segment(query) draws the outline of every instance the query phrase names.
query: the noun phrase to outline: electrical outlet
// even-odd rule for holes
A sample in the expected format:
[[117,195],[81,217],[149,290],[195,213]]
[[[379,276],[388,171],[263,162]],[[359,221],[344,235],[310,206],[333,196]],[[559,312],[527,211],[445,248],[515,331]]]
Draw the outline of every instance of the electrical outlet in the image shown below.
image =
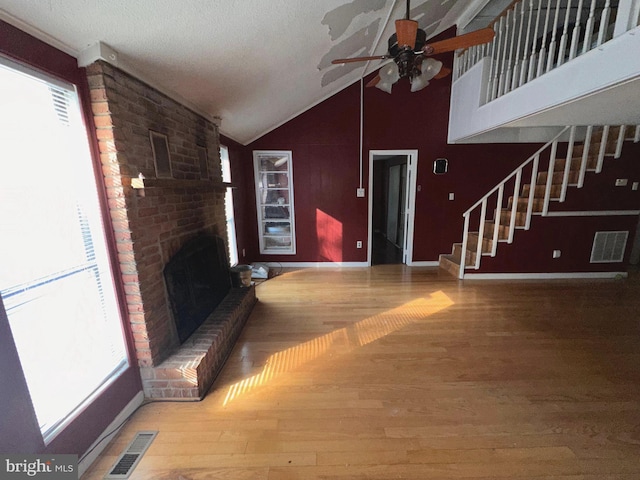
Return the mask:
[[561,250],[553,250],[552,258],[557,259],[555,258],[560,258],[561,254]]
[[453,193],[449,193],[448,198],[451,202],[452,201],[455,199],[455,194]]
[[361,249],[363,246],[362,241],[357,241],[356,244],[356,248]]
[[357,197],[365,197],[365,189],[363,188],[357,188]]
[[628,179],[616,179],[615,184],[615,186],[627,186],[628,182]]
[[635,191],[639,190],[640,182],[633,182],[632,186],[632,190]]

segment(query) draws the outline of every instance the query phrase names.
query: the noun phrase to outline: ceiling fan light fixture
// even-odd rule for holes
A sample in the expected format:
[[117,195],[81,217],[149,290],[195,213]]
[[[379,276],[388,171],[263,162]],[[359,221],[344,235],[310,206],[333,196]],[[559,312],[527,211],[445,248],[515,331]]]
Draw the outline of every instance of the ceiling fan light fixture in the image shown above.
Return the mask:
[[390,62],[384,66],[380,69],[379,74],[382,81],[378,83],[386,82],[391,85],[398,81],[400,77],[398,66],[395,62]]
[[424,76],[420,75],[411,79],[411,92],[416,92],[421,90],[427,86],[428,86],[430,82]]
[[422,61],[421,67],[421,73],[420,77],[425,77],[427,81],[433,79],[441,70],[444,64],[440,61],[429,57]]
[[381,80],[374,86],[377,88],[387,93],[391,94],[392,92],[392,88],[393,84],[385,80]]

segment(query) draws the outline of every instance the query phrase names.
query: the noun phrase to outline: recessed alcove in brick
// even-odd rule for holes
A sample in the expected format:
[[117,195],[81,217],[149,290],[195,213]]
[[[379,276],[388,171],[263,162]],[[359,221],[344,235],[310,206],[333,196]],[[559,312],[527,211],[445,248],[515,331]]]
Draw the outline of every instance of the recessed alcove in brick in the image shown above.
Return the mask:
[[[200,234],[216,235],[226,238],[226,219],[219,147],[218,126],[128,74],[105,62],[99,61],[87,67],[92,108],[113,229],[117,243],[118,261],[125,288],[129,325],[133,338],[137,360],[144,376],[143,381],[147,395],[158,393],[163,397],[172,396],[168,390],[159,392],[151,381],[150,369],[158,368],[171,358],[185,360],[181,367],[186,371],[194,365],[184,359],[169,305],[163,275],[164,266],[183,244]],[[149,134],[150,130],[167,135],[173,178],[157,180]],[[203,371],[216,363],[217,353],[203,355],[200,349],[190,351],[200,366],[194,370],[204,378],[198,385],[205,385],[209,374]],[[199,345],[206,340],[216,344],[218,337],[203,334],[196,338]],[[235,332],[247,318],[243,318],[239,327],[234,324],[217,330],[221,332]],[[208,178],[202,178],[201,160],[206,160]],[[181,392],[178,396],[193,398],[194,394],[190,389],[188,394]],[[206,148],[206,158],[202,157],[202,148]],[[204,387],[198,386],[198,397]]]

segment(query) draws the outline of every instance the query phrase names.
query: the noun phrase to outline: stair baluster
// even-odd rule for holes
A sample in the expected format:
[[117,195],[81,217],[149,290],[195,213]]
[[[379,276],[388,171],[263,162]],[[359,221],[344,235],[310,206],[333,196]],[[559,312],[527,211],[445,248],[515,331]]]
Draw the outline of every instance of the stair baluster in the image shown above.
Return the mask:
[[592,136],[593,130],[593,126],[588,126],[587,129],[585,139],[583,143],[583,153],[582,157],[578,182],[577,188],[581,188],[583,187],[587,169]]
[[611,8],[611,0],[606,0],[601,16],[600,26],[598,35],[597,46],[599,46],[606,41],[607,27],[608,27]]
[[606,125],[603,128],[598,157],[596,169],[596,173],[601,173],[604,161],[604,157],[605,157],[608,138],[608,134],[609,132],[610,126]]
[[616,145],[616,149],[615,151],[614,158],[620,158],[622,151],[623,146],[625,139],[626,129],[626,125],[621,125]]
[[573,60],[576,57],[577,53],[579,39],[581,27],[581,20],[583,5],[584,0],[579,0],[576,16],[575,22],[572,34],[571,42],[569,52],[569,61]]
[[565,12],[565,16],[562,35],[560,40],[559,51],[557,61],[558,66],[562,65],[565,60],[565,55],[568,39],[568,32],[571,10],[571,6],[572,0],[567,0],[567,3]]
[[[533,208],[535,196],[535,188],[537,181],[538,173],[539,169],[540,153],[537,153],[534,157],[531,176],[530,189],[528,201],[526,217],[524,229],[529,231],[533,212]],[[510,243],[512,243],[513,239],[510,231]]]
[[558,141],[557,139],[552,142],[551,147],[551,151],[550,156],[548,173],[546,181],[546,185],[544,195],[544,200],[542,212],[543,217],[547,215],[551,196],[551,191],[553,183],[553,175],[555,171],[555,165],[557,150]]
[[527,26],[525,38],[524,43],[524,50],[522,59],[520,67],[520,73],[519,78],[517,82],[516,88],[526,83],[527,76],[529,64],[529,53],[530,41],[533,17],[534,17],[533,11],[534,5],[533,0],[529,0],[529,6]]
[[561,192],[559,199],[560,202],[564,202],[566,198],[566,194],[569,182],[569,178],[572,165],[572,161],[574,144],[575,140],[576,126],[571,126],[570,133],[566,157],[562,183]]
[[551,1],[553,0],[548,0],[546,9],[545,14],[545,20],[543,30],[543,35],[541,43],[541,47],[539,53],[538,63],[536,77],[541,76],[544,72],[544,63],[546,58],[547,50],[546,44],[547,40],[547,33],[549,30],[549,26],[551,7]]

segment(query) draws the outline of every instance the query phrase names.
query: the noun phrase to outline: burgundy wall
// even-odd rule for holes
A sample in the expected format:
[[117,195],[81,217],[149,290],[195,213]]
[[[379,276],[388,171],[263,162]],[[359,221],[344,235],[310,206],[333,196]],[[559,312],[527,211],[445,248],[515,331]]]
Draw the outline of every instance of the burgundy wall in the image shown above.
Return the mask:
[[[368,187],[369,150],[418,149],[418,172],[417,183],[421,188],[416,199],[414,261],[436,261],[439,254],[450,252],[454,241],[461,241],[462,213],[498,181],[523,161],[537,148],[533,145],[447,145],[447,134],[450,88],[450,78],[434,81],[422,91],[411,94],[407,80],[401,80],[394,87],[391,95],[374,88],[364,88],[364,186]],[[260,256],[260,260],[270,261],[315,262],[328,260],[321,255],[317,240],[323,233],[316,231],[316,211],[320,210],[332,216],[342,225],[342,262],[364,262],[367,258],[366,249],[356,249],[356,240],[367,241],[368,219],[368,198],[356,198],[356,189],[359,184],[359,148],[360,84],[356,83],[249,145],[249,150],[264,149],[284,149],[293,151],[293,160],[297,247],[297,254],[292,256]],[[440,156],[449,159],[449,174],[433,175],[433,161]],[[455,201],[448,201],[449,192],[455,193]],[[450,65],[452,58],[450,54],[444,61]],[[254,216],[252,230],[257,231]],[[445,36],[453,35],[452,29]]]
[[[462,240],[463,212],[533,153],[540,146],[528,144],[447,145],[447,133],[451,82],[449,78],[434,81],[421,92],[411,93],[407,80],[398,81],[390,95],[374,88],[364,88],[364,187],[368,186],[369,150],[418,149],[418,167],[414,240],[414,261],[437,261],[440,254],[451,252],[452,244]],[[256,256],[256,260],[270,261],[315,262],[340,259],[345,262],[366,262],[366,249],[355,249],[356,240],[367,241],[368,207],[367,198],[356,198],[359,175],[359,143],[360,87],[358,82],[250,144],[247,149],[281,149],[293,151],[293,160],[297,245],[297,254],[292,256]],[[591,266],[585,252],[590,249],[595,229],[633,229],[638,217],[617,217],[606,219],[565,218],[561,220],[535,218],[536,229],[519,236],[519,243],[500,250],[499,257],[483,263],[482,272],[512,272],[620,270],[620,265]],[[637,145],[626,143],[622,159],[607,161],[602,175],[589,174],[584,189],[571,189],[562,210],[591,210],[638,209],[640,194],[630,191],[631,181],[640,179]],[[322,211],[334,218],[341,226],[341,253],[328,260],[317,240],[328,232],[318,231],[316,211]],[[449,172],[444,175],[433,175],[433,161],[440,156],[449,160]],[[613,188],[614,178],[630,178],[629,187],[625,189]],[[562,260],[551,259],[551,250],[563,248]],[[250,233],[257,232],[254,208]],[[451,67],[452,55],[441,59]],[[562,225],[562,242],[558,237],[558,225]],[[449,193],[455,193],[455,200],[448,201]],[[443,37],[454,34],[451,28]]]
[[[366,249],[355,249],[357,240],[367,241],[367,198],[356,198],[356,189],[359,183],[358,145],[359,127],[359,85],[353,85],[249,145],[249,150],[271,149],[292,150],[292,156],[297,255],[273,255],[257,257],[261,260],[276,261],[320,262],[330,260],[345,261],[366,261]],[[331,226],[332,231],[340,232],[330,256],[335,258],[326,258],[328,253],[323,247],[323,232],[316,231],[319,221]],[[254,207],[251,230],[257,235]]]
[[[3,334],[9,327],[4,310],[0,307],[0,351],[5,352],[0,372],[0,390],[2,394],[2,405],[24,405],[20,416],[15,409],[0,408],[0,451],[7,453],[36,453],[43,452],[83,454],[115,417],[142,388],[137,368],[129,368],[48,445],[44,446],[33,410],[17,355],[10,353],[16,351],[12,336]],[[88,102],[88,89],[84,70],[77,67],[76,59],[28,35],[12,26],[0,21],[0,53],[20,62],[32,66],[78,86],[90,138],[94,165],[100,171],[94,127]],[[107,234],[113,259],[117,258],[112,230],[107,228]],[[98,183],[104,212],[107,212],[103,185]],[[121,299],[125,298],[122,284],[117,284],[116,289]],[[132,339],[128,335],[129,357],[132,358]],[[121,313],[126,319],[126,310]]]

